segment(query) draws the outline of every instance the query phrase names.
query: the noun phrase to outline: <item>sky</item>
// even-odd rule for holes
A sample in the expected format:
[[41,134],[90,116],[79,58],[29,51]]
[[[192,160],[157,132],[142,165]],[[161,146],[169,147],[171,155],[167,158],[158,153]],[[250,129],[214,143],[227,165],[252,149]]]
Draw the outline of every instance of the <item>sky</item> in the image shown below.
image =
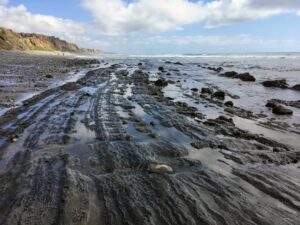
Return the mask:
[[281,52],[300,52],[300,0],[0,0],[0,26],[12,29],[18,32],[32,32],[55,36],[77,44],[81,47],[94,48],[116,53],[131,54],[183,54],[216,53]]

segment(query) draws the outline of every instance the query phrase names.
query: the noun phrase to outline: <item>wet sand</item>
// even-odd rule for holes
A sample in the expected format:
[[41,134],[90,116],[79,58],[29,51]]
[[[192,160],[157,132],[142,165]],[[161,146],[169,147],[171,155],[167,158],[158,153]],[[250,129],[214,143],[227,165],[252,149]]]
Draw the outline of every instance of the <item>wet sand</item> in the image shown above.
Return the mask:
[[[113,225],[134,224],[180,224],[218,224],[223,225],[286,224],[297,225],[300,220],[300,167],[299,134],[293,117],[276,117],[278,121],[266,120],[274,115],[239,106],[234,90],[226,89],[225,99],[219,98],[216,94],[222,87],[204,82],[189,71],[194,68],[208,72],[207,66],[163,61],[152,61],[140,59],[130,60],[114,60],[108,59],[97,68],[92,69],[79,79],[41,92],[36,96],[25,101],[20,106],[9,110],[0,119],[0,224],[29,224],[33,225],[48,224],[109,224]],[[213,93],[201,93],[201,87],[210,88]],[[232,100],[236,106],[225,106],[224,102]],[[240,82],[229,78],[219,78],[231,82]],[[219,73],[213,71],[211,76],[219,77]],[[286,126],[278,123],[283,120],[288,121]],[[250,84],[246,85],[261,85],[260,83]]]
[[95,66],[88,60],[83,60],[75,58],[75,55],[65,54],[66,56],[59,55],[34,52],[26,52],[8,51],[0,50],[0,111],[5,108],[17,106],[22,100],[47,89],[58,85],[64,81],[72,77],[77,73],[78,73],[86,67]]

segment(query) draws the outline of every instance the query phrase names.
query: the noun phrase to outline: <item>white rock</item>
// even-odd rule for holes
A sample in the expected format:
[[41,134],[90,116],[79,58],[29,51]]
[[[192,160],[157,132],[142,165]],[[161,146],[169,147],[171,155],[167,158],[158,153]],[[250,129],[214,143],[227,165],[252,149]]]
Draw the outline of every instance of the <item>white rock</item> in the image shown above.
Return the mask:
[[150,171],[154,173],[162,174],[167,173],[173,173],[173,169],[170,166],[162,164],[158,164],[160,165],[151,165],[150,167]]

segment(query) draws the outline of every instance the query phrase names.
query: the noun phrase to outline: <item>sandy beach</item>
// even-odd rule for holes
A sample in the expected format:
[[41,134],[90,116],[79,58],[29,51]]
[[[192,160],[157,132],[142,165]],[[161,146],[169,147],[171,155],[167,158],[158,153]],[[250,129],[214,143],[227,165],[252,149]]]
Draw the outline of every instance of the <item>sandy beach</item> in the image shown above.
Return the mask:
[[1,89],[0,94],[0,111],[6,108],[17,106],[20,101],[31,96],[32,95],[45,90],[52,86],[55,86],[55,82],[61,82],[69,78],[82,70],[91,66],[95,62],[90,62],[87,60],[76,59],[75,56],[67,53],[31,52],[5,51],[1,50],[0,53],[0,85]]

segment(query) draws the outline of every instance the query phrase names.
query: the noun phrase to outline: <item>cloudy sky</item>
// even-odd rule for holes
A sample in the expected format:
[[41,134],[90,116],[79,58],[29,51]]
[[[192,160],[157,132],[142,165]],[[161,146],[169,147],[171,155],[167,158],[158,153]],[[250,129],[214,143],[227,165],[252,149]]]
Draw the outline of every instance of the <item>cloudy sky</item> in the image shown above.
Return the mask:
[[12,29],[19,32],[33,32],[56,36],[76,43],[82,47],[96,48],[114,52],[137,54],[186,53],[217,53],[240,52],[259,52],[300,51],[300,0],[0,0],[0,26]]

